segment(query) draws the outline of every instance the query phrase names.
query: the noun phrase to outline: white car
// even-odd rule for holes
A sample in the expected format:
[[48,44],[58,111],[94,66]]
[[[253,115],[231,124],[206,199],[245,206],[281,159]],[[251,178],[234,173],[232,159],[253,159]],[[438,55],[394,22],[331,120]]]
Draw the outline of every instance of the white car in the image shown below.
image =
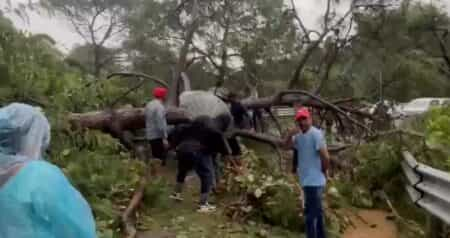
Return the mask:
[[411,116],[418,115],[423,113],[434,107],[437,107],[450,105],[450,98],[417,98],[404,105],[401,111],[401,115],[406,117]]

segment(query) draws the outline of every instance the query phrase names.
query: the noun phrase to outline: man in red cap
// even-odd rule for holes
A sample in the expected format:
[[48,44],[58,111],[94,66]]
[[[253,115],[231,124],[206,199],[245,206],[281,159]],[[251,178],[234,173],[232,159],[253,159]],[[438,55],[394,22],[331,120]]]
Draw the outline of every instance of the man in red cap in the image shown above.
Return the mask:
[[290,131],[285,140],[286,146],[297,150],[298,161],[297,170],[304,193],[305,209],[305,218],[307,238],[326,238],[324,223],[324,218],[322,206],[322,196],[323,190],[326,184],[326,172],[329,162],[329,156],[324,137],[322,131],[312,125],[312,119],[311,114],[307,108],[302,107],[297,112],[295,118],[298,127]]
[[153,95],[154,99],[146,105],[145,110],[146,134],[146,138],[148,139],[151,146],[153,158],[156,158],[162,160],[162,164],[165,165],[166,155],[166,151],[168,147],[167,136],[167,131],[166,110],[164,105],[168,92],[166,88],[161,87],[157,87],[153,89]]

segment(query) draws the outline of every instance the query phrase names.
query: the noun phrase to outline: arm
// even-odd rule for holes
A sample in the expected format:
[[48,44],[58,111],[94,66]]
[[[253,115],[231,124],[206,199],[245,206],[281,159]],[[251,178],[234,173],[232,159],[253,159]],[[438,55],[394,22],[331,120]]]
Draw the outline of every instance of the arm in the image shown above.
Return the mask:
[[157,127],[160,131],[160,132],[163,137],[163,139],[167,139],[167,127],[166,112],[165,108],[162,106],[157,108],[156,113],[155,124],[156,122]]
[[322,133],[319,133],[315,136],[315,140],[316,148],[318,151],[320,156],[322,168],[323,173],[326,175],[329,167],[329,162],[330,158],[326,144],[325,139]]
[[300,132],[298,128],[294,128],[289,131],[284,138],[283,138],[281,147],[285,149],[290,149],[294,147],[294,141],[293,137]]
[[329,153],[326,147],[324,147],[319,150],[319,151],[321,159],[322,168],[322,172],[323,170],[324,174],[327,174],[327,170],[329,169],[329,165],[330,161]]
[[224,156],[230,155],[231,154],[231,150],[225,138],[222,133],[219,132],[214,130],[215,131],[212,130],[208,132],[210,133],[209,137],[209,141],[211,142],[211,145],[210,145],[213,149],[214,152],[222,154]]
[[181,142],[184,138],[185,125],[179,125],[172,130],[168,137],[169,142],[171,149],[175,149]]

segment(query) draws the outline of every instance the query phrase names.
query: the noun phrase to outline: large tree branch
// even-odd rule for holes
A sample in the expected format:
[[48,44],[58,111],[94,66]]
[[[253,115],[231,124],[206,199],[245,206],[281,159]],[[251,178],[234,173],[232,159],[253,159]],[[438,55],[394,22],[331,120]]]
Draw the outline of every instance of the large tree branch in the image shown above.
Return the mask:
[[301,29],[303,32],[305,38],[310,42],[309,32],[308,31],[303,23],[303,22],[300,17],[296,8],[296,5],[294,0],[291,0],[292,9],[294,13],[294,16]]
[[[127,130],[131,131],[141,129],[145,127],[145,121],[144,108],[126,108],[109,111],[101,111],[78,114],[69,114],[69,121],[74,127],[98,130],[111,134],[115,137],[120,138],[121,134],[118,132]],[[368,128],[348,115],[355,114],[369,119],[370,117],[361,112],[360,115],[357,110],[353,111],[343,106],[339,107],[305,91],[288,91],[281,92],[274,96],[265,98],[251,98],[243,100],[242,103],[247,109],[260,109],[269,108],[273,106],[290,106],[295,102],[300,102],[305,106],[326,110],[331,110],[341,115],[353,123],[365,129],[370,131]],[[167,118],[168,122],[173,124],[185,122],[188,122],[192,119],[181,109],[172,107],[168,109]]]
[[78,35],[79,35],[84,39],[86,43],[90,43],[89,37],[85,35],[82,30],[79,23],[76,22],[75,17],[72,12],[68,8],[64,8],[63,10],[68,17],[68,18]]
[[222,46],[221,51],[221,66],[220,64],[218,79],[216,85],[218,87],[222,85],[225,79],[227,72],[228,64],[227,66],[228,60],[227,45],[230,27],[231,22],[229,18],[227,18],[225,23],[225,27],[223,37],[221,43]]
[[309,59],[312,54],[318,47],[328,32],[323,32],[317,40],[309,45],[306,50],[303,56],[300,60],[292,78],[289,82],[288,85],[288,89],[294,88],[295,86],[298,82],[300,78],[302,72]]
[[141,73],[122,72],[118,73],[115,73],[111,74],[106,78],[109,79],[110,79],[114,77],[135,77],[142,78],[153,81],[165,87],[168,87],[168,84],[164,81],[154,76],[148,75]]
[[318,40],[313,43],[310,44],[306,50],[304,55],[303,56],[300,60],[292,78],[289,80],[288,85],[288,89],[295,87],[299,80],[302,72],[313,52],[318,48],[320,44],[329,32],[338,26],[342,24],[349,15],[353,12],[355,5],[355,0],[352,0],[352,2],[350,8],[333,26],[329,27],[326,28],[319,36]]
[[[284,148],[283,143],[284,145],[284,141],[280,138],[265,134],[257,133],[251,131],[245,130],[234,130],[226,136],[234,137],[235,136],[252,139],[253,140],[272,145],[274,147],[279,147]],[[353,145],[330,145],[329,144],[328,149],[330,153],[336,153],[346,149],[352,146]]]
[[171,82],[170,87],[168,102],[169,106],[178,106],[178,93],[179,85],[181,77],[181,73],[185,71],[186,67],[187,57],[191,43],[192,43],[194,35],[198,28],[200,23],[199,14],[200,9],[197,0],[192,0],[194,1],[193,6],[193,10],[192,17],[193,21],[190,25],[186,34],[184,44],[180,50],[179,59],[174,73],[174,77]]
[[449,72],[450,70],[450,57],[447,48],[446,44],[439,34],[436,29],[434,29],[432,30],[434,37],[438,40],[440,51],[441,51],[441,55],[448,69]]
[[108,27],[102,38],[98,44],[101,46],[103,46],[105,43],[111,36],[113,32],[113,30],[116,25],[116,24],[112,18],[112,16],[108,25]]
[[330,72],[337,59],[337,58],[339,51],[339,47],[338,47],[336,42],[331,46],[331,49],[329,49],[329,53],[325,59],[326,63],[326,67],[319,80],[319,84],[317,88],[314,90],[314,94],[317,95],[319,95],[325,84],[328,81]]
[[[109,111],[98,111],[78,114],[74,113],[69,115],[69,121],[74,128],[98,130],[108,133],[117,138],[120,136],[116,131],[130,131],[145,128],[145,117],[144,108],[125,108]],[[187,113],[180,109],[174,108],[168,108],[167,119],[169,123],[174,124],[186,122],[190,122],[190,118],[187,115]]]
[[193,46],[192,44],[194,50],[198,53],[206,58],[213,66],[214,67],[218,70],[220,67],[220,65],[216,62],[215,61],[211,54],[208,53],[204,51],[198,47],[193,44]]
[[346,110],[341,107],[335,105],[317,96],[305,91],[299,90],[286,90],[288,91],[283,91],[274,96],[264,98],[260,98],[256,99],[250,98],[242,101],[242,103],[246,108],[251,109],[259,109],[266,108],[274,106],[291,106],[295,103],[300,103],[305,106],[322,109],[330,110],[335,112],[341,115],[347,119],[347,120],[368,132],[371,133],[371,129],[366,126],[360,122],[351,117],[352,112]]
[[327,0],[327,5],[326,10],[324,16],[324,31],[328,31],[328,29],[330,18],[329,16],[331,7],[331,1],[333,0]]
[[97,6],[96,8],[95,6],[96,12],[93,16],[88,26],[89,33],[90,33],[91,42],[95,47],[97,44],[97,43],[95,35],[95,30],[94,30],[97,19],[102,13],[106,11],[106,8],[101,8],[100,10]]

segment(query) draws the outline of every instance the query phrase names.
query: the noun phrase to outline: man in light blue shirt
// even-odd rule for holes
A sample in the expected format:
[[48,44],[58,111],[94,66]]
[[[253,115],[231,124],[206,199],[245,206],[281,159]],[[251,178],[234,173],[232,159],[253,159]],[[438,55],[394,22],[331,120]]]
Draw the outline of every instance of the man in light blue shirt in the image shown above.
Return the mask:
[[300,182],[304,190],[305,202],[305,213],[306,233],[308,238],[326,238],[324,223],[324,219],[322,205],[322,196],[323,190],[326,184],[326,172],[329,162],[329,156],[322,131],[313,126],[310,111],[306,108],[300,108],[297,113],[295,119],[299,127],[290,132],[285,140],[285,144],[296,149],[298,156],[298,160],[297,173],[299,174]]

